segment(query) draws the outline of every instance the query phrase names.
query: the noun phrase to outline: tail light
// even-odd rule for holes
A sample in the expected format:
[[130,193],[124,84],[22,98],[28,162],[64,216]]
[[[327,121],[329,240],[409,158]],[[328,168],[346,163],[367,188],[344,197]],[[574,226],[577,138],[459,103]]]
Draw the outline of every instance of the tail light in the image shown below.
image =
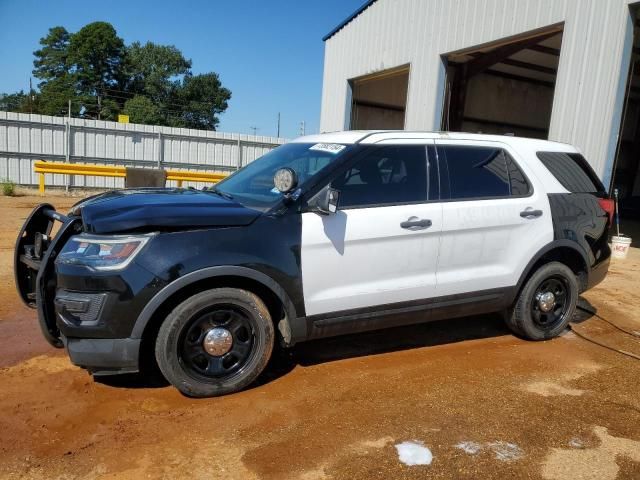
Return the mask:
[[609,218],[609,225],[613,225],[613,219],[615,208],[614,200],[613,199],[603,198],[599,198],[599,203],[601,207],[607,214]]

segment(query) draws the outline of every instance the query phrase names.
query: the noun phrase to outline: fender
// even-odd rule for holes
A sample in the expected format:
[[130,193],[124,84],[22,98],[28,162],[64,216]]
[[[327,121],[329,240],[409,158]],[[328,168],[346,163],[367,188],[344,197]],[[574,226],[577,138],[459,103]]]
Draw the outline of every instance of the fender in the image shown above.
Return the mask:
[[568,248],[574,251],[580,255],[586,268],[587,275],[589,275],[591,267],[587,254],[581,246],[577,242],[564,239],[559,239],[553,241],[546,245],[537,252],[529,262],[520,277],[515,290],[515,296],[519,293],[524,282],[531,272],[533,267],[545,254],[554,249],[559,248]]
[[193,271],[177,279],[166,286],[154,296],[144,308],[136,320],[130,338],[140,339],[149,321],[153,315],[166,299],[183,288],[198,281],[217,277],[228,276],[243,277],[260,283],[274,293],[283,304],[285,312],[284,325],[277,325],[284,337],[288,331],[291,337],[292,329],[291,320],[297,318],[294,306],[285,290],[274,280],[266,274],[250,268],[239,266],[215,266]]

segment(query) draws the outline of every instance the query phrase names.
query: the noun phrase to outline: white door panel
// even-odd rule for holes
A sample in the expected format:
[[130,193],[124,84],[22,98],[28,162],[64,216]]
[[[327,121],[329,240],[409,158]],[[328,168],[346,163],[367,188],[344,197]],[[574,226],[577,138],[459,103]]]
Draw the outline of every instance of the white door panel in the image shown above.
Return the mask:
[[[301,246],[303,285],[306,315],[310,315],[428,298],[435,295],[436,273],[440,233],[442,226],[442,205],[438,203],[419,204],[340,210],[334,215],[323,216],[313,213],[303,213],[302,218],[302,242]],[[432,221],[431,227],[413,231],[401,227],[400,223],[411,217]]]
[[[534,197],[466,202],[452,202],[443,204],[443,225],[442,238],[437,275],[439,296],[512,286],[516,284],[523,270],[531,259],[540,249],[553,240],[553,230],[548,202],[540,199],[534,193]],[[532,218],[522,218],[519,213],[530,207],[543,212],[542,217]]]
[[[438,141],[436,145],[478,146],[504,149],[510,155],[527,178],[534,192],[529,196],[479,200],[449,201],[443,203],[443,224],[441,245],[437,270],[438,296],[472,292],[516,285],[525,267],[538,251],[553,240],[553,226],[548,198],[539,182],[527,164],[520,156],[506,145],[494,142],[456,142]],[[543,215],[523,218],[520,213],[527,210],[539,210]]]

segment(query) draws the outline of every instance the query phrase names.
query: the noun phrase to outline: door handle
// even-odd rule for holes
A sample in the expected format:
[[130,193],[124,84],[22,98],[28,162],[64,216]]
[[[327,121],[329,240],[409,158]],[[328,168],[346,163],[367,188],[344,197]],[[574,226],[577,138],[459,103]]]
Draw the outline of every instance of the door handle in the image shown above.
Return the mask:
[[418,230],[422,230],[428,228],[432,226],[432,221],[428,219],[419,219],[416,217],[411,217],[405,221],[400,223],[401,228],[411,230],[413,231]]
[[520,211],[520,216],[524,218],[534,218],[541,217],[543,214],[542,210],[525,210],[521,212]]

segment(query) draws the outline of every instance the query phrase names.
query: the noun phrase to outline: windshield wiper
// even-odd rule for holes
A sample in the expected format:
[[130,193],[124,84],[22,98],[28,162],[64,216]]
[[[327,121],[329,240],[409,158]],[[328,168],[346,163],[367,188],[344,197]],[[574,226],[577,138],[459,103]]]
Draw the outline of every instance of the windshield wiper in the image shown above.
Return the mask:
[[213,193],[221,197],[229,200],[233,200],[234,197],[230,194],[222,191],[217,188],[218,187],[212,187],[210,188],[205,191]]

